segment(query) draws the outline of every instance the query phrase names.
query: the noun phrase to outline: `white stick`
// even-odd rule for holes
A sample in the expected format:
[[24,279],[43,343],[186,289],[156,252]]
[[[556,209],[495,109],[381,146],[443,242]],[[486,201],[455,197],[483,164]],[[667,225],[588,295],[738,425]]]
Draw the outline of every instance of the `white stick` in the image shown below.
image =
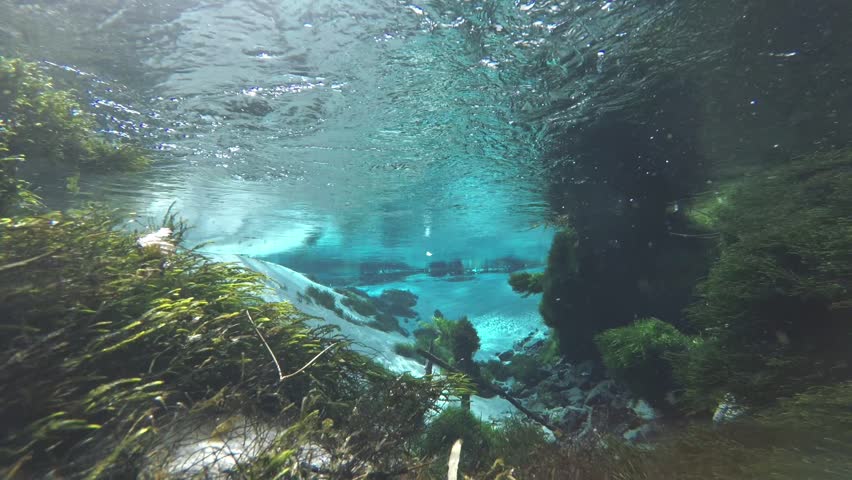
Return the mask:
[[451,450],[449,458],[448,467],[448,480],[457,480],[462,444],[463,443],[462,439],[458,439],[454,444]]

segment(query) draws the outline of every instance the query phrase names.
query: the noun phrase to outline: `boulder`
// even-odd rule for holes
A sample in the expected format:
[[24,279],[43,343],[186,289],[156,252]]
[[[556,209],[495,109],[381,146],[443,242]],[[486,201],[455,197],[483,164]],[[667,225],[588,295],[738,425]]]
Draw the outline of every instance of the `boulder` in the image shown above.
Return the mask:
[[512,350],[508,350],[498,354],[497,356],[500,360],[504,362],[508,361],[514,356],[515,352]]
[[617,395],[617,388],[615,382],[612,380],[604,380],[593,387],[586,396],[585,403],[587,405],[610,405]]

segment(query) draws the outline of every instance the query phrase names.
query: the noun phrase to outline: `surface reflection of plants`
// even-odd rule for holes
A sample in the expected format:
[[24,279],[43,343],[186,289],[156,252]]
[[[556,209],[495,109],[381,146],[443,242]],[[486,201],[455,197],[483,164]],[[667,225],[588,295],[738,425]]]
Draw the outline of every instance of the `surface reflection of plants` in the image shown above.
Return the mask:
[[14,59],[0,58],[0,118],[3,122],[2,137],[12,155],[23,155],[31,162],[50,165],[64,165],[69,168],[110,169],[124,170],[142,168],[149,162],[142,151],[132,146],[121,144],[113,145],[92,134],[96,126],[93,116],[85,111],[72,93],[54,88],[50,78],[44,74],[36,64]]
[[544,273],[539,273],[519,272],[510,274],[509,283],[515,293],[520,293],[525,298],[534,294],[538,294],[543,292],[543,287],[542,282]]

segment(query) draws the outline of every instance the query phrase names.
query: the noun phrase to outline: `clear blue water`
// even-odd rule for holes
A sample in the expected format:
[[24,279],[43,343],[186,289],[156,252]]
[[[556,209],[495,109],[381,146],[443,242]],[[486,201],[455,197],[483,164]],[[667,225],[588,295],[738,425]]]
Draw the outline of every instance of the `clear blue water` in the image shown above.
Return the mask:
[[[157,218],[171,205],[195,226],[191,237],[212,252],[253,255],[343,277],[364,262],[396,262],[418,270],[434,262],[461,260],[467,269],[481,268],[507,256],[533,266],[542,262],[552,232],[533,226],[564,208],[576,215],[607,215],[643,201],[643,178],[666,178],[667,202],[720,174],[711,165],[767,160],[812,144],[835,144],[841,135],[833,129],[849,122],[844,114],[835,112],[835,122],[817,126],[810,121],[824,100],[837,107],[849,94],[806,83],[812,71],[829,81],[843,75],[843,65],[813,69],[832,56],[820,47],[843,49],[832,1],[806,9],[791,1],[774,7],[763,2],[623,1],[433,1],[417,4],[394,0],[105,2],[6,3],[0,26],[0,47],[42,60],[50,72],[85,90],[109,133],[138,138],[159,151],[157,168],[136,178],[84,177],[94,195],[145,217]],[[551,192],[561,183],[599,190],[579,207]],[[823,22],[802,28],[784,8]],[[623,233],[604,233],[601,242],[624,242]],[[799,92],[807,101],[796,106],[789,93]]]

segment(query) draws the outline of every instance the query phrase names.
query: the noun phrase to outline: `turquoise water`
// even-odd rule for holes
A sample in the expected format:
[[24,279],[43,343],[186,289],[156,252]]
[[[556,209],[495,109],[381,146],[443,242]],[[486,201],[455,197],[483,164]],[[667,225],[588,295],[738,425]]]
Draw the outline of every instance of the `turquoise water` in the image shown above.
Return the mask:
[[844,63],[833,62],[846,48],[841,2],[822,2],[811,8],[794,1],[777,4],[749,2],[708,5],[704,2],[582,1],[435,1],[420,5],[394,1],[239,1],[103,4],[102,2],[8,3],[4,8],[0,45],[7,53],[25,52],[87,94],[109,133],[137,138],[159,150],[157,168],[137,178],[88,178],[99,197],[147,217],[159,217],[171,204],[194,225],[192,240],[211,243],[208,250],[282,259],[307,257],[328,263],[397,262],[423,269],[431,262],[461,260],[471,269],[506,256],[541,265],[552,233],[533,227],[552,214],[617,219],[601,227],[596,220],[580,220],[597,242],[628,242],[632,234],[622,212],[642,206],[638,222],[650,221],[663,207],[726,174],[717,166],[772,161],[817,145],[842,145],[849,117],[841,107],[850,94],[830,86],[848,71]]

